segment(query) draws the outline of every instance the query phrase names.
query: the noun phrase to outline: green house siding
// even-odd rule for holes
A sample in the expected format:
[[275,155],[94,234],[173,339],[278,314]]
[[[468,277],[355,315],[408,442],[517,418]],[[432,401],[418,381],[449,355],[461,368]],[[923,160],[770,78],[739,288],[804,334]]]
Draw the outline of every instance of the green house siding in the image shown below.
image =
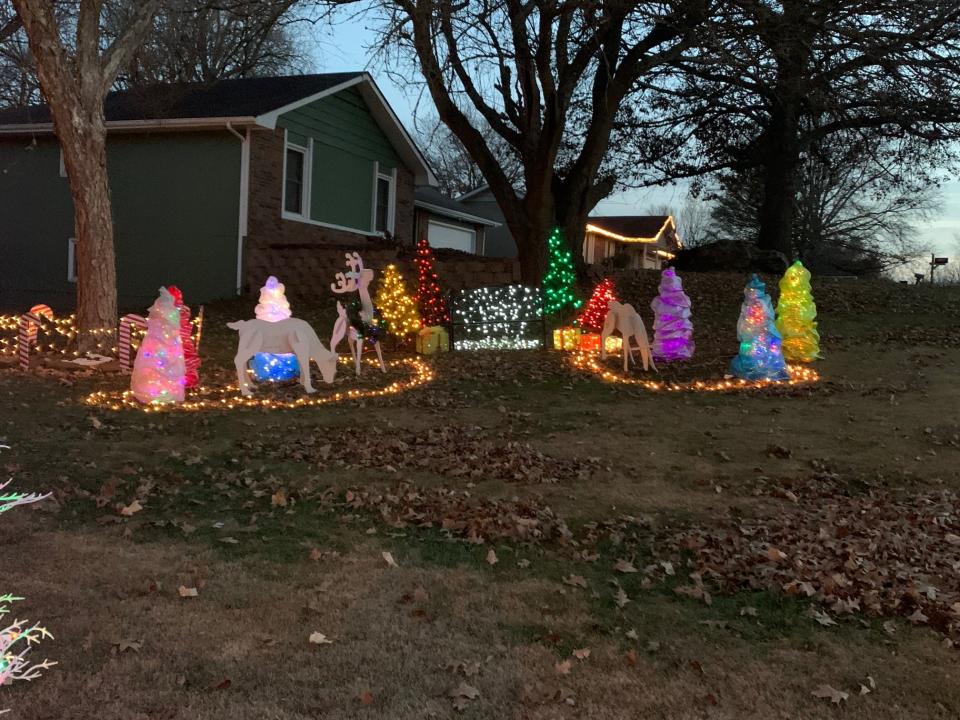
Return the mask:
[[[231,133],[213,133],[173,133],[111,136],[108,141],[108,164],[114,217],[119,301],[123,309],[142,310],[151,303],[160,285],[178,284],[190,304],[234,295],[236,285],[237,245],[239,206],[240,143]],[[73,210],[66,178],[59,175],[59,147],[53,138],[43,138],[31,150],[26,139],[5,139],[0,142],[0,197],[0,240],[9,258],[0,274],[0,303],[21,305],[27,302],[48,302],[59,308],[73,306],[76,285],[67,279],[68,238],[74,235]]]
[[374,119],[360,93],[353,87],[284,114],[278,120],[278,126],[286,130],[288,141],[305,147],[309,139],[313,141],[312,170],[310,200],[310,220],[365,231],[372,230],[375,168],[387,173],[401,165],[401,161],[389,140]]

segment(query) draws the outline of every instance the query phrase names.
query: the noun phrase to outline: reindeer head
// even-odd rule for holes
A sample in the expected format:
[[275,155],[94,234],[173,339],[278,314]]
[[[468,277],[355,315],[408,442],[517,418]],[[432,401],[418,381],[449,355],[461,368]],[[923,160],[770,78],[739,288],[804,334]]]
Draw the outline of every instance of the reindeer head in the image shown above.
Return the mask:
[[346,253],[346,265],[351,269],[347,272],[335,273],[336,282],[331,285],[331,290],[335,293],[342,294],[352,292],[365,292],[374,276],[373,270],[364,269],[362,260],[357,252]]

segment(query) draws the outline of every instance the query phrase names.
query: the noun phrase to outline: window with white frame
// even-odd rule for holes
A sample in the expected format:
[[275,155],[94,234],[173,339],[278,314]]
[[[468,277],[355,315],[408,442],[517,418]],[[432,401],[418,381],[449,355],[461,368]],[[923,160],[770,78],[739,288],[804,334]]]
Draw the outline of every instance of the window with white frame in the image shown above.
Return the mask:
[[68,238],[67,278],[68,282],[76,282],[77,278],[76,238]]
[[374,228],[375,232],[394,233],[395,177],[395,171],[387,173],[378,171],[376,176],[374,206]]
[[284,186],[283,209],[285,214],[303,217],[308,215],[309,153],[308,148],[287,142],[286,146],[284,168]]

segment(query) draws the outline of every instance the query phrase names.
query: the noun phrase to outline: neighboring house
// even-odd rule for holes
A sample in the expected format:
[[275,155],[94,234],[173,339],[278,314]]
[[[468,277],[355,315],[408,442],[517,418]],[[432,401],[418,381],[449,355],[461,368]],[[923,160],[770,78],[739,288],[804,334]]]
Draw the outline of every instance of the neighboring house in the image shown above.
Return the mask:
[[[598,264],[618,265],[636,269],[660,269],[665,261],[671,259],[681,244],[672,216],[607,216],[589,218],[582,253],[587,265]],[[483,255],[516,257],[517,252],[516,244],[504,220],[504,216],[488,187],[484,185],[458,197],[457,201],[471,212],[501,223],[499,227],[487,230]]]
[[415,193],[416,218],[415,223],[415,239],[426,237],[433,248],[451,248],[478,255],[485,255],[486,234],[499,227],[500,223],[486,218],[474,213],[465,205],[442,194],[437,188],[429,186],[417,186]]
[[[412,244],[415,231],[415,186],[436,184],[425,160],[367,72],[226,80],[207,86],[199,84],[166,85],[109,94],[105,106],[108,134],[107,155],[114,214],[120,307],[146,307],[160,285],[178,284],[190,304],[232,296],[245,287],[258,287],[269,273],[283,276],[284,267],[268,267],[281,249],[341,245],[357,249],[382,242],[384,235]],[[72,307],[75,295],[73,207],[58,146],[46,106],[0,111],[0,244],[5,252],[0,277],[0,304],[19,307],[43,301],[58,307]],[[318,277],[316,283],[329,283],[332,278]]]
[[498,257],[517,257],[517,246],[508,227],[505,222],[504,216],[492,193],[486,184],[457,197],[456,200],[470,212],[499,224],[497,227],[489,228],[485,234],[484,255]]
[[602,264],[634,269],[661,269],[665,261],[672,259],[681,245],[672,216],[605,216],[589,218],[582,251],[585,262],[589,265]]

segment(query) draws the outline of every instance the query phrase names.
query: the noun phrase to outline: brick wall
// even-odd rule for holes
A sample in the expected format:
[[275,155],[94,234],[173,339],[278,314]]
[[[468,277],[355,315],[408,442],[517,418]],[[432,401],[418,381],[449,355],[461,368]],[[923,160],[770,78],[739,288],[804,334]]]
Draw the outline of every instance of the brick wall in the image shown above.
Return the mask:
[[[281,218],[284,150],[284,130],[277,129],[273,131],[255,131],[251,133],[248,220],[248,230],[244,246],[244,275],[246,292],[256,292],[269,274],[280,275],[288,268],[292,270],[316,249],[319,257],[338,257],[341,267],[345,247],[362,252],[367,248],[384,245],[381,239],[360,234]],[[414,185],[412,172],[399,167],[397,177],[395,223],[395,236],[406,243],[412,242],[414,218]],[[333,276],[324,275],[323,287],[327,287]],[[336,248],[332,254],[322,251]],[[316,264],[307,260],[308,266]]]
[[[265,268],[251,278],[249,293],[255,296],[269,274],[276,275],[285,285],[289,299],[305,301],[332,298],[330,287],[336,273],[345,271],[345,252],[359,251],[366,267],[379,271],[374,283],[374,291],[379,278],[379,273],[390,263],[396,264],[411,292],[416,289],[417,273],[411,252],[397,247],[344,245],[340,246],[294,245],[281,246],[276,244],[263,250],[260,256]],[[514,259],[481,257],[441,250],[437,251],[436,269],[442,286],[447,290],[510,284],[520,282],[519,265]]]

